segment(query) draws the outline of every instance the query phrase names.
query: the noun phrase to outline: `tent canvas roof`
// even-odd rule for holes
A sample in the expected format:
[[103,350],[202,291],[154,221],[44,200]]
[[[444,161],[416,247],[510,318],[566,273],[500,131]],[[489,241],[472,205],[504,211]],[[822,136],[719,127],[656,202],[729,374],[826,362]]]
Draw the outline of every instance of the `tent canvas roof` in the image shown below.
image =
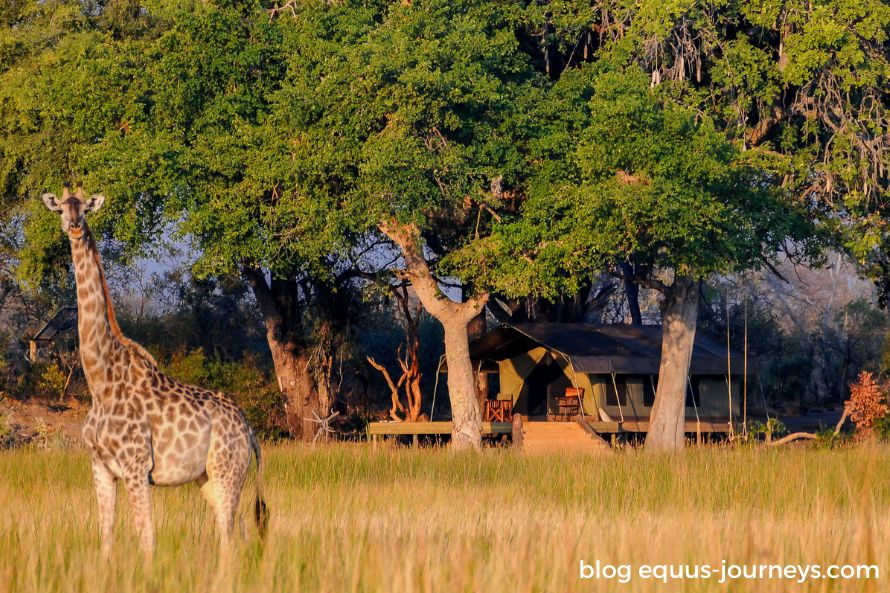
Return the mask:
[[[471,358],[477,361],[497,361],[512,358],[537,347],[542,346],[566,356],[571,362],[576,371],[586,373],[652,374],[659,372],[662,326],[654,325],[639,326],[623,324],[610,325],[543,323],[518,323],[501,325],[470,345]],[[694,374],[725,374],[727,367],[726,345],[697,333],[695,341],[690,372]],[[743,357],[740,352],[730,351],[733,374],[742,373]],[[749,370],[754,366],[749,359]]]
[[32,339],[34,342],[47,342],[52,340],[58,335],[71,331],[77,327],[77,307],[63,307],[42,327]]

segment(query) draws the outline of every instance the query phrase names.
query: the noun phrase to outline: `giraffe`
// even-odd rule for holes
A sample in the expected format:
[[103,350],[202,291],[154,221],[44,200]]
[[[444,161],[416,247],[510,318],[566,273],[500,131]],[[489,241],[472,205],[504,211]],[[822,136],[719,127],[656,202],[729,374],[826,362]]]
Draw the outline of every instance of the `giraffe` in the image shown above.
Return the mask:
[[81,434],[90,452],[97,501],[102,553],[106,558],[111,555],[118,479],[124,483],[130,502],[142,552],[147,562],[151,560],[155,547],[149,485],[172,486],[196,482],[215,515],[221,549],[229,548],[235,515],[252,453],[257,461],[257,488],[254,513],[262,537],[269,519],[262,493],[260,451],[256,438],[238,407],[224,394],[180,383],[161,372],[152,356],[143,347],[124,336],[117,323],[96,242],[86,222],[85,213],[98,210],[105,201],[101,194],[85,199],[82,184],[78,184],[74,196],[66,182],[61,199],[50,193],[41,196],[47,208],[60,214],[62,227],[70,242],[77,288],[78,322],[82,366],[93,399]]

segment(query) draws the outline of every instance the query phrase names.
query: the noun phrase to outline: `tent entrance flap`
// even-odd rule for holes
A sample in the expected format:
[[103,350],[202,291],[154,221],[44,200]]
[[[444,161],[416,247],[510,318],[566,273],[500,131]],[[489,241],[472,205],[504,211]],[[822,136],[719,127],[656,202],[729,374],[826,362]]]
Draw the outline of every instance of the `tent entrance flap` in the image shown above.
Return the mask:
[[516,404],[527,379],[541,360],[549,351],[544,347],[537,347],[514,357],[499,361],[500,386],[501,396],[509,396],[512,401],[516,410]]

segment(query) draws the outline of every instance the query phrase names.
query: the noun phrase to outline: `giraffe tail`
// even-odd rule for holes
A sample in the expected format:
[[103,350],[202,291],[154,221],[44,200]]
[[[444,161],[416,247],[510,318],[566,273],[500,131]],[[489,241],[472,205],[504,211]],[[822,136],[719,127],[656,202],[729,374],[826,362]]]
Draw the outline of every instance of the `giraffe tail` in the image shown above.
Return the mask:
[[265,539],[268,530],[269,516],[269,512],[263,495],[262,482],[262,468],[260,447],[252,431],[250,437],[250,444],[257,462],[256,485],[256,496],[254,508],[254,514],[259,534],[261,539]]

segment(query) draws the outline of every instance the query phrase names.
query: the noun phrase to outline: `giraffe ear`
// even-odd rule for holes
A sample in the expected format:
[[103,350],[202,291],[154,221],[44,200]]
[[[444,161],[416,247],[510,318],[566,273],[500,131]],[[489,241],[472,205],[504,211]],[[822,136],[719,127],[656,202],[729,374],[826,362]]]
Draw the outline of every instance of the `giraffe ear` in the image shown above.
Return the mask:
[[85,212],[98,210],[104,204],[105,198],[104,196],[99,194],[95,194],[86,201],[84,205],[84,210]]
[[52,211],[56,212],[60,212],[61,208],[58,203],[58,199],[56,195],[52,193],[46,193],[42,195],[42,199],[47,208]]

